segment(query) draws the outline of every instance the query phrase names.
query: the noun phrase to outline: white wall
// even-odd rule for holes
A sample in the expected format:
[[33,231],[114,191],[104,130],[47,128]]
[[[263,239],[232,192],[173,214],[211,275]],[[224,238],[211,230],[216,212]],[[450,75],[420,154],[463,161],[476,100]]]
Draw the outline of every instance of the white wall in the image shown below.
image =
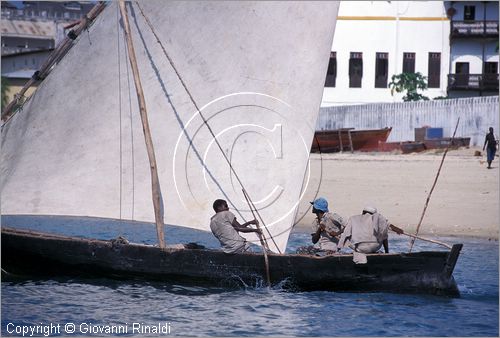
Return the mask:
[[[389,66],[388,84],[392,75],[402,73],[402,60],[404,52],[416,52],[415,72],[421,72],[424,76],[428,76],[428,52],[441,52],[441,75],[440,88],[427,90],[423,94],[432,98],[446,95],[447,76],[449,68],[449,38],[450,24],[446,16],[445,9],[442,1],[428,1],[424,2],[404,1],[395,1],[391,2],[383,1],[342,1],[340,7],[336,30],[331,51],[337,51],[337,72],[336,87],[332,88],[327,87],[324,91],[322,106],[342,105],[372,102],[390,102],[401,101],[402,95],[391,96],[390,88],[375,88],[375,58],[376,52],[384,52],[389,53],[388,68]],[[362,88],[349,88],[349,78],[348,73],[350,52],[363,52],[363,71]]]
[[482,74],[482,45],[478,42],[464,39],[460,40],[454,41],[451,47],[451,53],[452,67],[450,73],[455,74],[455,66],[456,62],[469,62],[469,74]]
[[497,132],[499,128],[499,96],[490,96],[488,97],[471,97],[467,98],[412,102],[380,103],[335,107],[321,107],[316,130],[327,130],[343,128],[374,129],[389,127],[393,128],[388,139],[389,142],[407,141],[414,141],[414,128],[426,126],[439,127],[443,128],[444,137],[451,137],[459,117],[460,121],[456,137],[471,137],[470,146],[482,146],[489,127],[493,126]]

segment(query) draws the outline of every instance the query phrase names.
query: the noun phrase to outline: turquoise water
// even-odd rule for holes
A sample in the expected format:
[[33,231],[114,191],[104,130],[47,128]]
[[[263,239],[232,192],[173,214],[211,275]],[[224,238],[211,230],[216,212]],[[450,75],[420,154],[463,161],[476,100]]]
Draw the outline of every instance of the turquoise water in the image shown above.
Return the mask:
[[[28,278],[13,280],[2,280],[2,336],[19,335],[11,332],[16,328],[31,327],[39,330],[38,336],[43,336],[43,328],[51,324],[55,327],[59,324],[61,335],[69,335],[63,328],[69,323],[75,324],[75,332],[70,335],[111,336],[101,331],[111,327],[122,328],[121,335],[138,334],[138,330],[161,326],[165,332],[156,335],[197,336],[259,336],[276,335],[299,336],[499,336],[498,242],[467,238],[439,238],[450,243],[462,242],[464,246],[454,273],[461,295],[460,299],[435,296],[379,293],[288,292],[278,286],[268,290],[257,285],[244,285],[230,289],[218,287],[197,287],[168,283],[128,281],[119,281],[107,279],[41,279]],[[122,235],[134,242],[155,243],[154,226],[135,223],[118,227],[116,222],[109,221],[96,226],[92,220],[82,220],[69,226],[64,218],[36,221],[27,217],[23,219],[1,217],[4,225],[96,238],[109,239]],[[216,248],[218,244],[210,234],[176,227],[167,227],[168,242],[195,242]],[[292,233],[288,250],[293,251],[299,246],[309,244],[309,234]],[[391,251],[408,251],[408,240],[404,237],[390,237]],[[416,250],[441,250],[437,246],[424,242],[417,242]]]

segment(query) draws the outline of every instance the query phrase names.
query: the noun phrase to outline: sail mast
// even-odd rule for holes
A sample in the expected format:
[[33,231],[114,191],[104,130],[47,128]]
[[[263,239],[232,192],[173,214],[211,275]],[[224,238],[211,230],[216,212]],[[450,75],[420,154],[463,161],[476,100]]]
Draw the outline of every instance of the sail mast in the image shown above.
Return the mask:
[[130,62],[133,73],[135,86],[138,99],[140,113],[143,129],[147,151],[150,164],[152,191],[152,195],[157,233],[160,248],[165,248],[165,244],[163,224],[163,213],[161,192],[157,170],[156,159],[151,134],[147,114],[146,104],[141,83],[139,72],[128,19],[128,16],[124,0],[119,1],[121,16],[122,16]]

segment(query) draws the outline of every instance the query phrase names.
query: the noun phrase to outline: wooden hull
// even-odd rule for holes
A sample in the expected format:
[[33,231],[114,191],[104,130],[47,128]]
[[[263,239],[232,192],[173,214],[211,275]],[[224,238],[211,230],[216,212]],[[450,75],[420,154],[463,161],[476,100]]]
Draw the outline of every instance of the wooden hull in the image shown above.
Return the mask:
[[[48,276],[74,275],[105,276],[115,278],[144,278],[157,280],[180,281],[199,284],[204,283],[219,285],[234,285],[235,281],[242,281],[251,285],[255,285],[265,279],[264,258],[260,253],[226,254],[218,250],[196,249],[160,249],[154,246],[131,244],[117,244],[110,241],[76,238],[8,228],[2,228],[2,269],[9,274],[40,274]],[[305,255],[288,254],[284,255],[269,254],[270,276],[272,285],[278,284],[293,290],[323,290],[365,292],[374,291],[440,294],[454,296],[459,295],[452,273],[462,245],[457,243],[451,251],[387,254],[368,254],[368,264],[354,264],[351,254],[320,257]]]
[[354,130],[350,128],[345,129],[322,131],[316,131],[311,150],[311,152],[321,152],[325,153],[330,152],[335,152],[347,150],[351,150],[351,142],[353,151],[377,151],[379,146],[379,142],[385,142],[389,136],[392,128],[377,129],[371,130]]
[[458,137],[454,139],[448,138],[431,139],[420,141],[392,142],[380,142],[379,147],[379,151],[393,151],[395,150],[400,151],[404,154],[416,152],[420,152],[428,150],[437,149],[445,149],[449,146],[449,149],[457,149],[461,147],[469,147],[470,141],[470,137]]

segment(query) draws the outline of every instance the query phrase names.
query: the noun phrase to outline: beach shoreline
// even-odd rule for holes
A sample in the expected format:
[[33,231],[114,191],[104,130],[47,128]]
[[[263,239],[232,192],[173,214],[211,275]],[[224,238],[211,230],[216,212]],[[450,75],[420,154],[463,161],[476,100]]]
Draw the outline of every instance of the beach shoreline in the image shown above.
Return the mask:
[[[314,217],[309,207],[314,197],[325,197],[329,202],[330,211],[335,212],[346,218],[359,213],[365,205],[375,206],[392,223],[404,229],[406,233],[414,234],[443,157],[444,149],[437,149],[418,153],[405,154],[372,152],[368,153],[357,152],[349,153],[311,154],[309,183],[300,203],[294,232],[310,232]],[[475,237],[495,240],[499,239],[500,219],[499,173],[500,161],[496,156],[491,169],[487,169],[486,155],[479,146],[448,151],[443,164],[438,180],[430,198],[419,232],[423,236],[446,236]],[[479,150],[482,156],[475,156]]]

